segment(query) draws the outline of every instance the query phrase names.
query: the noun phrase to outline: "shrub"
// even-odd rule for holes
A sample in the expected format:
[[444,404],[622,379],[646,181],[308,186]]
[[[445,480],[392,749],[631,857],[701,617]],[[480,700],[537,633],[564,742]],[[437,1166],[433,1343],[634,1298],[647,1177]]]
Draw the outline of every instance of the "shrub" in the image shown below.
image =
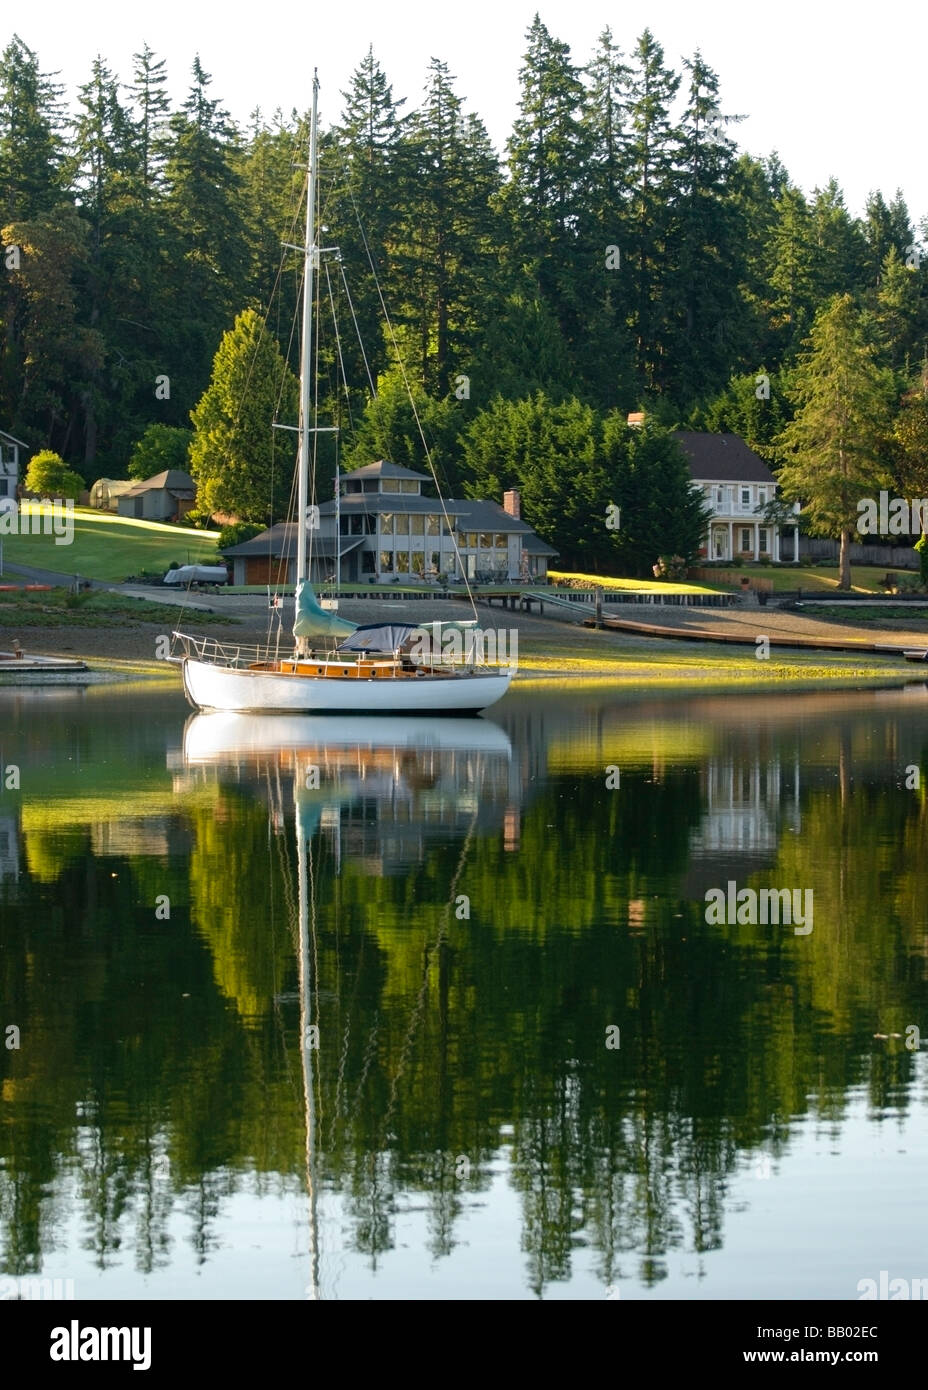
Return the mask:
[[221,550],[240,544],[260,534],[267,528],[257,523],[242,522],[228,524],[222,527],[219,532],[218,547]]

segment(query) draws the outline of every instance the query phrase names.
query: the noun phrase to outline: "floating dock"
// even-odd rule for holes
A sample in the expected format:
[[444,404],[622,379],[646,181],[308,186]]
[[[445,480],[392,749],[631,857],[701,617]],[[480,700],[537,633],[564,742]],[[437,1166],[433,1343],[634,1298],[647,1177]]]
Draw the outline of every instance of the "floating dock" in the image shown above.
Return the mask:
[[82,677],[89,678],[92,674],[86,664],[79,659],[34,655],[18,652],[0,652],[0,687],[13,685],[81,683]]

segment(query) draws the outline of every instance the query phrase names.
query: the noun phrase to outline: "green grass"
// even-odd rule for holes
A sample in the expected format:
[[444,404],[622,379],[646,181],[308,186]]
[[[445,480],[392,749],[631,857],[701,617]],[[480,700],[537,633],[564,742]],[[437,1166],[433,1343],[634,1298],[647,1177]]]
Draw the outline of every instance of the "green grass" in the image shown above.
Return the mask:
[[[197,530],[160,523],[134,520],[90,509],[76,508],[74,514],[74,537],[71,545],[58,545],[53,535],[6,535],[2,537],[4,563],[10,565],[21,565],[100,580],[118,582],[144,571],[164,573],[173,560],[180,565],[191,563],[216,563],[218,532]],[[31,516],[34,505],[25,503],[22,510]]]
[[557,585],[572,588],[602,588],[607,591],[619,590],[676,594],[685,593],[699,594],[704,593],[731,592],[731,586],[702,583],[692,583],[610,577],[549,570],[548,575]]
[[[0,626],[7,629],[64,627],[75,628],[125,626],[129,623],[154,623],[174,626],[181,611],[176,607],[157,603],[123,594],[89,590],[76,597],[64,588],[54,588],[48,591],[34,593],[0,592]],[[217,615],[211,617],[210,622],[227,623],[233,620]]]
[[[766,566],[746,564],[737,571],[747,577],[771,579],[775,592],[794,591],[800,588],[804,591],[834,592],[838,586],[838,568],[826,568],[785,565],[779,566]],[[885,566],[851,566],[851,587],[856,593],[875,594],[883,593],[879,581],[888,573],[904,574],[914,572],[889,569]]]
[[928,627],[928,602],[924,605],[900,605],[882,604],[871,607],[847,607],[843,604],[802,604],[802,615],[837,621],[847,626],[859,625],[880,626],[897,623],[912,629]]

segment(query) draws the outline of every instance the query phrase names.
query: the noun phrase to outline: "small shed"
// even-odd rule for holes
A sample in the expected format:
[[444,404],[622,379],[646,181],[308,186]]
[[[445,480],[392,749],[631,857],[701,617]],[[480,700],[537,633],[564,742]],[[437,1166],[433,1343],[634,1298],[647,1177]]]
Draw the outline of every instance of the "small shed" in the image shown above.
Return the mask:
[[196,496],[196,486],[192,477],[186,472],[172,469],[164,471],[142,482],[133,484],[117,500],[117,511],[120,516],[153,521],[178,521],[193,508]]

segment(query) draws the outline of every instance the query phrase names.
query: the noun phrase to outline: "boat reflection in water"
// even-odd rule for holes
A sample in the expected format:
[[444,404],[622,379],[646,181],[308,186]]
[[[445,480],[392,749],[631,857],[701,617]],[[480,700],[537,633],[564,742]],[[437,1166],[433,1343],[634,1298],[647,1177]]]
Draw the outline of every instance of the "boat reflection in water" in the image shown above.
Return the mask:
[[[286,781],[291,778],[295,819],[298,883],[296,934],[298,941],[301,1045],[306,1133],[306,1183],[309,1206],[310,1279],[305,1291],[310,1301],[321,1297],[317,1160],[317,1081],[314,1055],[319,1045],[318,991],[313,984],[318,957],[312,843],[326,812],[333,813],[337,861],[340,865],[342,808],[361,798],[375,797],[378,808],[413,810],[420,822],[435,824],[445,832],[465,814],[474,828],[485,798],[494,791],[508,796],[508,768],[512,749],[507,735],[498,725],[475,719],[444,720],[395,718],[376,723],[359,717],[275,716],[217,712],[192,716],[184,730],[183,764],[191,773],[216,770],[246,784],[261,780],[269,791],[271,821],[279,834],[285,830]],[[388,871],[385,852],[378,872]],[[392,868],[400,862],[393,844]]]

